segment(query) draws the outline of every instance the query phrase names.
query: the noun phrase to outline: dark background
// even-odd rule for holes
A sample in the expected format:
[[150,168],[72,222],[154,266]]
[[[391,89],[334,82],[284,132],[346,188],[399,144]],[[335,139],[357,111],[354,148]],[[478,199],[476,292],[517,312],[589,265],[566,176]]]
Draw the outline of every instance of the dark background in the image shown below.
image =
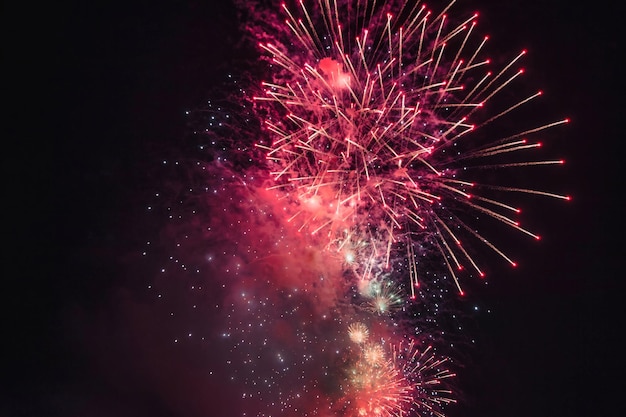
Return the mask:
[[[5,4],[4,20],[5,116],[3,142],[4,216],[3,285],[4,313],[0,416],[75,415],[76,410],[90,410],[84,415],[153,416],[189,416],[166,405],[138,379],[121,383],[102,376],[94,364],[102,347],[84,342],[85,335],[76,333],[76,321],[94,323],[95,332],[114,338],[120,336],[113,327],[97,329],[98,320],[84,319],[110,301],[112,292],[138,278],[131,259],[152,225],[137,222],[154,165],[185,132],[185,110],[200,106],[238,58],[234,46],[239,38],[234,8],[226,2],[196,1],[172,2],[91,2],[67,1],[43,5]],[[623,295],[624,137],[622,128],[624,81],[620,64],[625,47],[619,12],[612,2],[585,4],[558,0],[536,3],[519,1],[470,3],[482,12],[480,27],[493,35],[495,48],[528,49],[528,83],[544,89],[551,115],[573,119],[556,143],[567,162],[556,178],[573,197],[571,203],[538,207],[544,240],[520,248],[521,267],[505,279],[494,280],[479,298],[493,313],[479,319],[479,348],[469,372],[460,377],[467,399],[453,416],[623,416]],[[229,415],[206,406],[204,415]],[[210,400],[212,393],[199,393]]]

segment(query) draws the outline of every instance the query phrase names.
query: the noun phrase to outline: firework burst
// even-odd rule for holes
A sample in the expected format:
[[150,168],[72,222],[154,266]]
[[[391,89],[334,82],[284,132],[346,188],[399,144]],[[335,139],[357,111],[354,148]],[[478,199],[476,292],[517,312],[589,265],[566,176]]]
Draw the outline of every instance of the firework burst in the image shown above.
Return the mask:
[[361,322],[352,324],[348,328],[348,333],[350,340],[357,344],[361,344],[365,342],[369,336],[369,332],[368,328]]
[[[328,0],[309,6],[302,2],[296,10],[282,5],[290,38],[259,44],[270,56],[275,72],[274,81],[263,83],[264,94],[255,98],[259,106],[267,110],[265,125],[272,139],[270,144],[257,143],[265,152],[272,168],[273,189],[281,190],[289,205],[289,220],[298,222],[300,230],[327,237],[330,242],[341,242],[346,234],[367,242],[365,260],[383,251],[387,267],[391,251],[403,247],[410,264],[411,292],[419,283],[415,242],[426,244],[440,252],[458,290],[462,293],[457,274],[466,264],[480,276],[485,274],[474,257],[460,241],[466,237],[483,243],[513,266],[516,262],[459,215],[469,209],[537,239],[538,235],[522,226],[515,217],[521,209],[499,197],[501,192],[535,194],[562,199],[570,197],[532,189],[483,184],[471,179],[468,168],[507,168],[562,164],[563,160],[536,160],[528,157],[528,152],[541,146],[527,137],[568,121],[554,121],[474,145],[477,129],[493,122],[540,96],[541,91],[521,98],[489,114],[483,108],[490,104],[524,72],[516,66],[527,51],[518,52],[509,62],[493,71],[483,53],[488,37],[476,37],[477,13],[453,25],[446,13],[454,1],[436,15],[419,3]],[[368,269],[366,260],[353,269]],[[351,262],[360,257],[351,249]]]
[[455,401],[450,390],[443,388],[447,379],[454,376],[446,367],[447,358],[437,358],[431,345],[421,350],[414,340],[391,345],[387,349],[380,343],[363,344],[358,359],[349,371],[348,377],[349,385],[347,395],[355,416],[397,417],[408,415],[431,415],[442,417],[442,407]]
[[369,344],[363,348],[363,358],[368,364],[375,365],[381,363],[385,358],[385,354],[383,348],[378,344]]
[[376,314],[383,315],[391,313],[401,308],[405,299],[401,290],[395,282],[389,279],[375,279],[371,280],[363,280],[359,282],[359,291],[367,300],[366,309]]
[[455,376],[447,367],[448,358],[439,358],[431,345],[421,349],[414,340],[411,340],[392,346],[392,361],[395,367],[399,369],[414,389],[411,406],[416,410],[418,415],[431,414],[440,417],[444,417],[442,410],[445,405],[456,402],[452,395],[452,391],[445,387],[446,380]]
[[413,388],[398,369],[389,361],[370,362],[360,359],[351,371],[350,382],[350,396],[354,405],[356,416],[368,416],[393,417],[402,415],[412,402],[412,394]]

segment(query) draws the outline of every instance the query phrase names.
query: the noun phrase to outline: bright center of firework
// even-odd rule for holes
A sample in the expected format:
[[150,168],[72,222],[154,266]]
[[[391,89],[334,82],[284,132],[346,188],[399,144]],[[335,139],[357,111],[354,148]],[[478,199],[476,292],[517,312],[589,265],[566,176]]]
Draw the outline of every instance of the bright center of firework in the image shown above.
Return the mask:
[[381,297],[376,297],[373,304],[374,308],[381,313],[385,313],[388,309],[388,307],[387,300]]
[[322,58],[319,63],[319,68],[324,75],[326,82],[334,89],[348,89],[350,86],[350,77],[348,73],[343,72],[342,67],[340,63],[330,58]]

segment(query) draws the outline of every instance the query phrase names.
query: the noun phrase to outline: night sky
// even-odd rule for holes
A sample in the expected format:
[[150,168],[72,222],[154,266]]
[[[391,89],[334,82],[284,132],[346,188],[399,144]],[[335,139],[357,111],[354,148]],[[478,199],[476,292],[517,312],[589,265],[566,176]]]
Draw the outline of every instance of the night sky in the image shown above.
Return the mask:
[[[212,218],[225,244],[194,235],[199,224],[171,226],[165,206],[175,205],[186,186],[198,178],[171,164],[190,154],[194,126],[185,111],[205,107],[236,67],[249,64],[251,53],[240,46],[241,33],[234,8],[228,1],[140,2],[64,2],[43,5],[5,4],[5,118],[3,162],[5,185],[4,304],[1,416],[238,416],[239,393],[221,378],[207,375],[221,353],[219,343],[197,341],[197,337],[216,338],[222,325],[210,306],[229,295],[218,290],[226,279],[218,274],[224,264],[207,268],[204,296],[189,295],[168,280],[195,280],[183,274],[163,278],[158,273],[179,233],[197,236],[188,248],[199,250],[205,240],[209,251],[230,250],[229,229]],[[470,316],[472,344],[457,382],[464,393],[460,404],[449,408],[450,417],[613,416],[623,415],[623,280],[624,148],[622,131],[624,79],[620,69],[624,41],[617,6],[550,0],[541,5],[516,0],[504,2],[471,1],[464,4],[481,12],[480,27],[491,35],[493,52],[527,48],[527,84],[544,90],[543,106],[554,118],[571,117],[571,124],[550,134],[549,148],[568,162],[538,182],[573,196],[570,203],[533,199],[528,221],[541,231],[542,241],[510,236],[520,266],[513,270],[493,261],[489,286],[476,286],[466,303],[468,312],[479,305],[481,313]],[[262,242],[250,237],[247,245],[261,251],[272,238],[271,231],[261,230]],[[216,199],[215,206],[237,219],[236,204]],[[164,308],[148,286],[155,283],[170,298]],[[163,243],[148,256],[142,256],[147,241]],[[187,337],[193,331],[194,341],[172,343],[175,337]],[[281,285],[287,286],[295,277],[284,275]],[[169,310],[177,310],[176,320],[168,319]],[[273,329],[288,341],[289,332]],[[310,309],[323,309],[325,298]],[[278,263],[265,263],[264,268],[277,268]],[[160,191],[166,203],[153,197]]]

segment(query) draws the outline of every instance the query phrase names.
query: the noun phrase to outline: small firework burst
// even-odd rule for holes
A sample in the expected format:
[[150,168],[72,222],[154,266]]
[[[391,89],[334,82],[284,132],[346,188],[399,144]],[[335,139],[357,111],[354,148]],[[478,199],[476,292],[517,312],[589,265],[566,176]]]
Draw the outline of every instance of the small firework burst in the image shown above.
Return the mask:
[[391,280],[387,279],[378,279],[369,281],[365,295],[367,299],[367,309],[372,312],[381,315],[389,314],[402,308],[404,301],[403,293],[398,284]]
[[358,322],[351,324],[348,328],[348,334],[351,341],[358,344],[361,344],[367,341],[369,335],[369,331],[367,327],[362,323]]
[[385,359],[385,353],[383,347],[379,344],[369,344],[364,346],[362,354],[364,361],[371,365],[376,365],[382,363]]

